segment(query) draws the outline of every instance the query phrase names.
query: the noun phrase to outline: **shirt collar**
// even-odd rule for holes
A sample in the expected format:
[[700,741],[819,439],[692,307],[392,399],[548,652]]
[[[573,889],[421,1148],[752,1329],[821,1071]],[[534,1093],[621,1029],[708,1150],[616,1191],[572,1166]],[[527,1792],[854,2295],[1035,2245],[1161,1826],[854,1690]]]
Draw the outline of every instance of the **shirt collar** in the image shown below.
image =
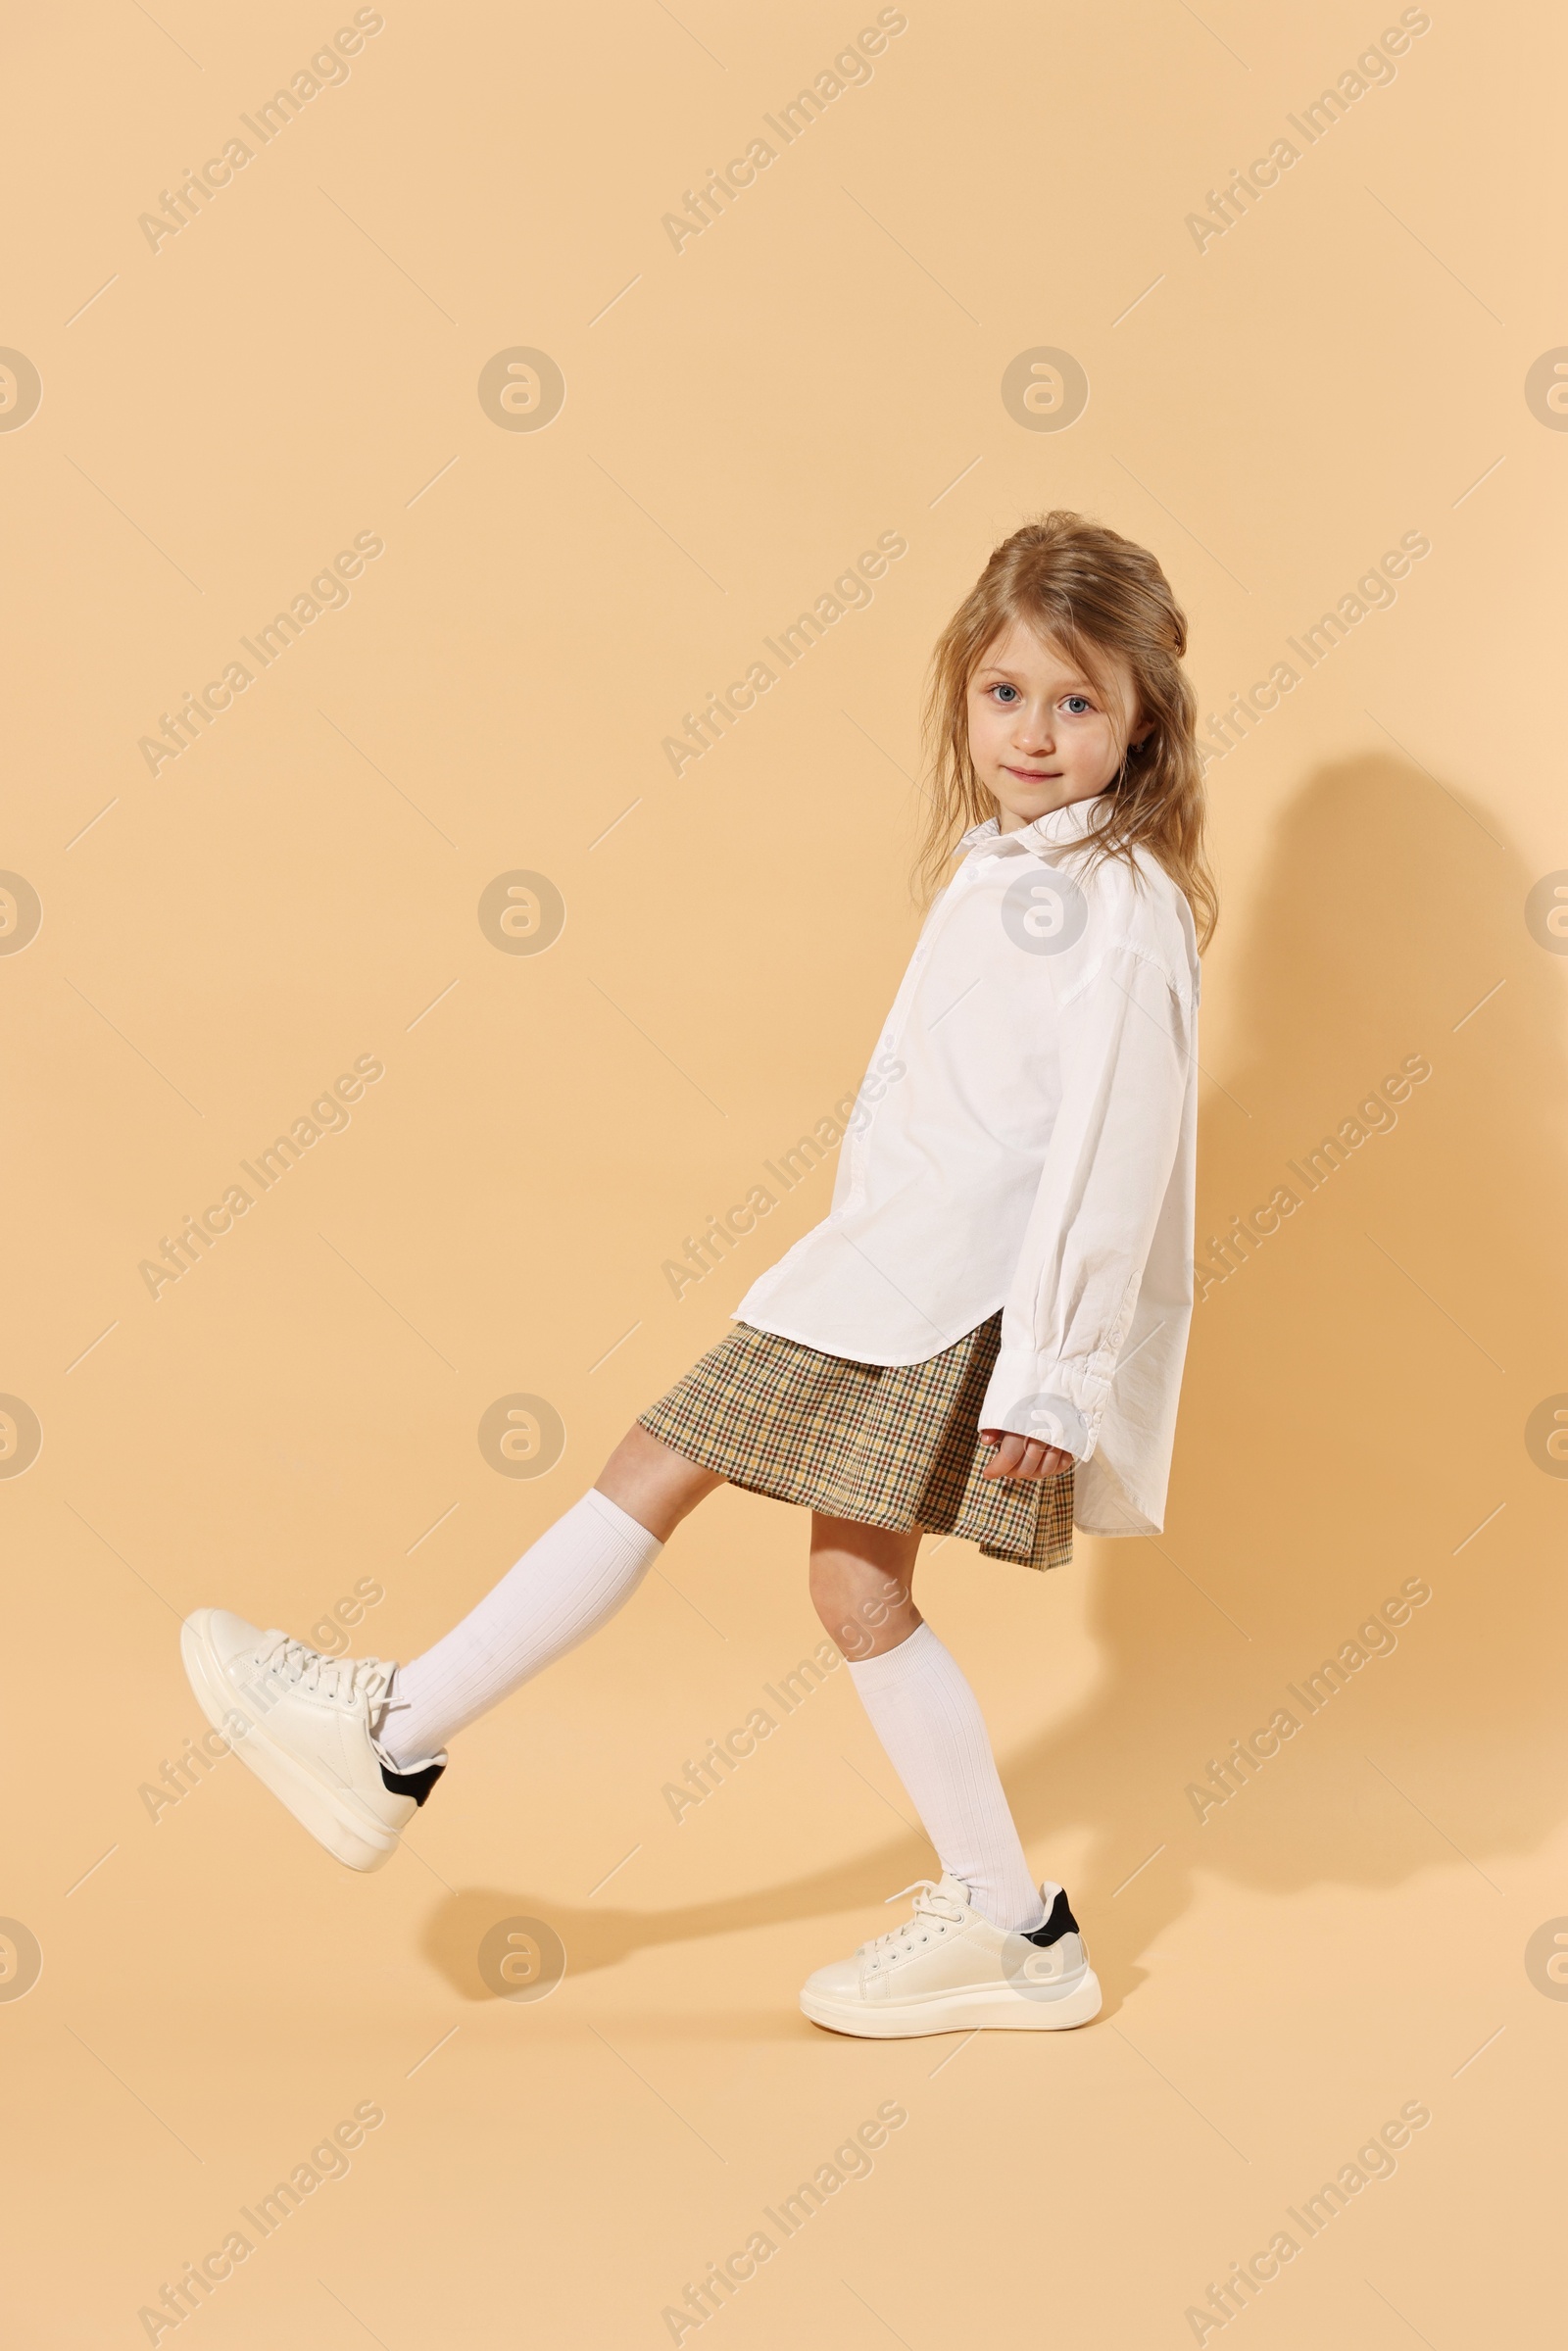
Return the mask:
[[1002,835],[998,818],[992,816],[963,835],[956,847],[963,852],[982,849],[994,843],[1009,853],[1013,846],[1045,856],[1052,847],[1081,839],[1110,796],[1102,792],[1049,812],[1013,833]]

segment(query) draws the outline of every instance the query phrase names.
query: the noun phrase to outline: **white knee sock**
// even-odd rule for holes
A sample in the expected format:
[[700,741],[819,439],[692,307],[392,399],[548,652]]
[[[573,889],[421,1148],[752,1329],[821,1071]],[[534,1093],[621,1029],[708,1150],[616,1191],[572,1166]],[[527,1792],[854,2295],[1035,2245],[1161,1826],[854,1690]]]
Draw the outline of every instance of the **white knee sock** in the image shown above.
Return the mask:
[[872,1724],[918,1813],[945,1871],[965,1884],[974,1907],[1000,1928],[1028,1931],[1042,1924],[1048,1912],[1030,1871],[999,1778],[980,1707],[957,1663],[928,1624],[922,1622],[910,1637],[894,1648],[849,1667]]
[[409,1769],[433,1757],[449,1738],[608,1621],[635,1592],[663,1544],[598,1489],[592,1489],[525,1552],[490,1592],[434,1646],[398,1670],[376,1732],[376,1746],[394,1769]]

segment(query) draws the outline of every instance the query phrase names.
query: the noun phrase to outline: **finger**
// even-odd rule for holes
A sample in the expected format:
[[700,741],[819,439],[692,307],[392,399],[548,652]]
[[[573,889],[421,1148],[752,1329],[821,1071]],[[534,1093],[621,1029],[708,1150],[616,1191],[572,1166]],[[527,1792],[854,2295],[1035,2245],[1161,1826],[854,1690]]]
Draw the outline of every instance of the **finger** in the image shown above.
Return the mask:
[[1032,1482],[1060,1475],[1072,1465],[1074,1457],[1063,1449],[1050,1445],[1040,1440],[1024,1438],[1015,1432],[989,1429],[980,1431],[982,1442],[993,1448],[993,1458],[980,1470],[982,1478],[988,1480],[1009,1479]]
[[1025,1441],[1021,1454],[1012,1474],[1017,1481],[1032,1481],[1039,1476],[1039,1464],[1043,1456],[1044,1446],[1039,1440],[1030,1439]]
[[980,1471],[984,1480],[996,1480],[1011,1476],[1024,1448],[1025,1441],[1013,1433],[998,1431],[982,1433],[997,1445],[992,1460]]
[[1072,1462],[1073,1456],[1039,1440],[1026,1440],[1014,1467],[1005,1473],[1015,1480],[1023,1482],[1036,1482],[1061,1474]]

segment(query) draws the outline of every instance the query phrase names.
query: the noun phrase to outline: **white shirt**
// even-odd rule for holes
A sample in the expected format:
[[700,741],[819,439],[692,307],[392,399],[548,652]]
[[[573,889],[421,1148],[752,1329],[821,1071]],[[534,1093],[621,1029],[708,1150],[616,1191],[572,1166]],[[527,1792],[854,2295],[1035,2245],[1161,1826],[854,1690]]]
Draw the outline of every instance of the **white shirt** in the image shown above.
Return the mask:
[[1075,1455],[1075,1523],[1096,1535],[1160,1532],[1192,1304],[1199,963],[1193,920],[1185,897],[1147,852],[1088,866],[1080,842],[1098,800],[1078,802],[1004,836],[994,818],[963,836],[964,858],[929,912],[847,1129],[829,1213],[746,1293],[732,1318],[839,1356],[886,1366],[925,1361],[1003,1308],[1002,1346],[977,1424],[1042,1438]]

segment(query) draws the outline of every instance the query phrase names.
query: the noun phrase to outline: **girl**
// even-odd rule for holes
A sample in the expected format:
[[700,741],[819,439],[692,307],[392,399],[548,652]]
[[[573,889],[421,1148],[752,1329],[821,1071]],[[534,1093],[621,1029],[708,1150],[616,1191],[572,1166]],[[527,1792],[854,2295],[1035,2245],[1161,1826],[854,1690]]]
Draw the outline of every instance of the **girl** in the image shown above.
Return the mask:
[[328,1851],[360,1871],[380,1867],[446,1766],[448,1739],[624,1606],[684,1516],[724,1481],[811,1510],[810,1594],[935,1847],[942,1877],[918,1882],[909,1919],[808,1979],[800,2004],[813,2022],[865,2037],[1078,2025],[1099,2013],[1101,1991],[1064,1888],[1032,1880],[971,1688],[911,1596],[921,1532],[964,1536],[988,1555],[1044,1571],[1070,1559],[1072,1527],[1110,1537],[1160,1531],[1192,1297],[1199,948],[1214,926],[1184,618],[1155,558],[1116,533],[1060,511],[1023,527],[999,548],[937,645],[926,712],[935,780],[921,868],[931,894],[956,851],[962,858],[931,906],[844,1143],[830,1211],[739,1302],[733,1331],[630,1428],[593,1486],[446,1638],[409,1664],[328,1657],[221,1610],[198,1610],[182,1629],[185,1665],[207,1717]]

